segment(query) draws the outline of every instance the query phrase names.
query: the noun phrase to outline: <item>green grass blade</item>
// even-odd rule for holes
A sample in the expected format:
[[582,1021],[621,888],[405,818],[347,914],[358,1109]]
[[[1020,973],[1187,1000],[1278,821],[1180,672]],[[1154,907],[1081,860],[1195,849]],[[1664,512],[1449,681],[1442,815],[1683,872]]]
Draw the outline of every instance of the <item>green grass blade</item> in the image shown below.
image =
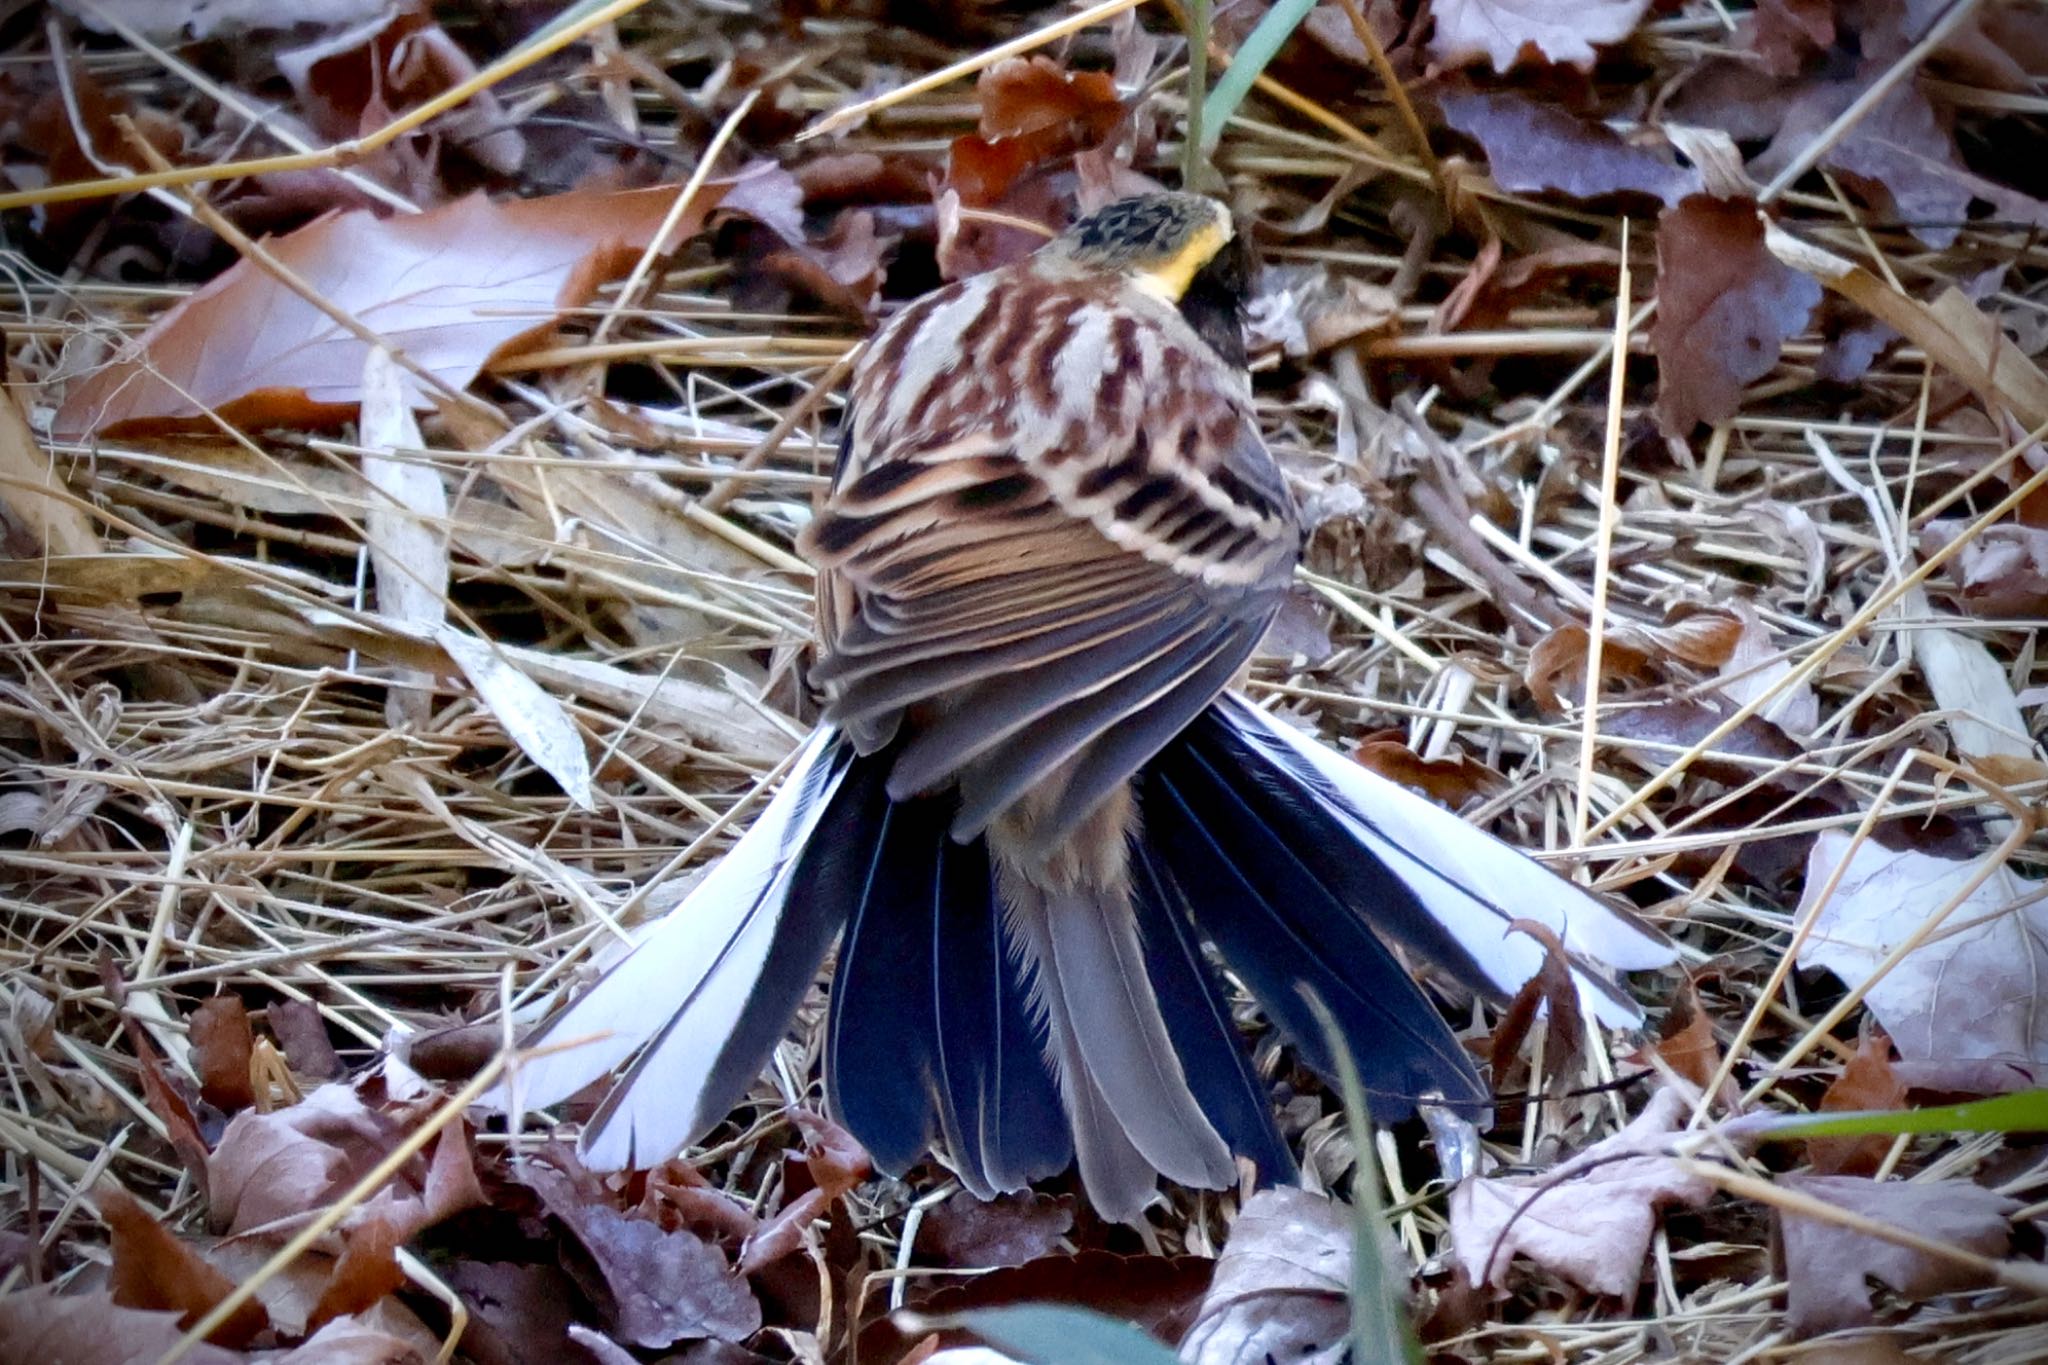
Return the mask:
[[1256,80],[1315,6],[1316,0],[1276,0],[1245,40],[1201,106],[1199,117],[1201,153],[1205,159],[1213,150],[1229,118],[1234,114]]
[[1177,1355],[1137,1326],[1077,1306],[1056,1304],[1019,1304],[977,1309],[941,1316],[906,1315],[918,1330],[966,1330],[974,1333],[995,1349],[1029,1365],[1177,1365]]
[[1775,1141],[1821,1137],[1976,1132],[2048,1132],[2048,1090],[2030,1090],[1960,1104],[1889,1111],[1861,1111],[1804,1115],[1760,1116],[1728,1125],[1728,1132]]

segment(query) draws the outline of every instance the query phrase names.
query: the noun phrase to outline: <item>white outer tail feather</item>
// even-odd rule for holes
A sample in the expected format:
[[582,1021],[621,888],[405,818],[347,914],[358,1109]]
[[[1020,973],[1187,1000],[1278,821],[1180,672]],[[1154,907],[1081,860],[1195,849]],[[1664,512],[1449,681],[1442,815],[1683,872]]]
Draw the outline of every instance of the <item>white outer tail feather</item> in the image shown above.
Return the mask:
[[[1667,965],[1677,957],[1674,946],[1608,908],[1579,887],[1534,865],[1526,856],[1437,805],[1384,778],[1233,693],[1218,702],[1220,713],[1248,738],[1268,750],[1283,749],[1311,767],[1342,800],[1330,804],[1354,833],[1416,894],[1427,910],[1459,940],[1497,988],[1510,995],[1540,970],[1545,950],[1527,934],[1506,932],[1510,918],[1527,918],[1550,926],[1570,952],[1621,970],[1649,970]],[[1610,1028],[1641,1024],[1641,1010],[1575,969],[1582,1004]]]
[[631,953],[545,1026],[545,1041],[582,1042],[530,1060],[478,1100],[478,1106],[508,1113],[556,1104],[608,1074],[666,1027],[669,1031],[604,1126],[584,1134],[585,1160],[592,1169],[621,1169],[632,1161],[663,1160],[725,1114],[700,1114],[707,1075],[746,1007],[780,920],[794,864],[845,773],[819,784],[814,770],[831,748],[837,731],[822,726],[799,752],[779,791],[742,837],[674,909],[648,929]]

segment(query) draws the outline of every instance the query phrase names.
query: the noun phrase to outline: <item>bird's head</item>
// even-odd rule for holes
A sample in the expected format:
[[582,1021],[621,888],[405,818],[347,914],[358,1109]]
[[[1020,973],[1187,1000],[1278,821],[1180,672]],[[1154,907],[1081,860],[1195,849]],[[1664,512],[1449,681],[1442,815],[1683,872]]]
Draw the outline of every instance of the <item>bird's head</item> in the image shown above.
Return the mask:
[[1227,361],[1241,367],[1245,361],[1241,316],[1250,263],[1225,204],[1202,195],[1163,192],[1120,199],[1078,220],[1046,249],[1081,268],[1121,275],[1135,287],[1179,308],[1193,328]]

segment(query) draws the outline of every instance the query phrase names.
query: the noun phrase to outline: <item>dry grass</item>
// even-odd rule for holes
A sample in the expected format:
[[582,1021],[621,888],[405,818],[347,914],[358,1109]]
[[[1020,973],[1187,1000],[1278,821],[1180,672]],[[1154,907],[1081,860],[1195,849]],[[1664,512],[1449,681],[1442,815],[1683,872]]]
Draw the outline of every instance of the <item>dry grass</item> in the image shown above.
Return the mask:
[[[744,310],[729,270],[695,247],[607,319],[477,386],[491,412],[430,417],[421,449],[394,452],[435,471],[450,489],[451,609],[563,700],[599,775],[596,810],[575,809],[428,643],[395,632],[371,607],[363,526],[372,498],[349,440],[253,432],[55,448],[60,469],[103,540],[98,557],[0,564],[0,813],[11,816],[0,882],[0,993],[17,1025],[53,1005],[59,1058],[38,1060],[10,1034],[0,1078],[0,1135],[19,1228],[23,1171],[38,1163],[44,1248],[95,1242],[80,1190],[107,1173],[175,1216],[193,1208],[95,962],[111,952],[135,1015],[178,1067],[190,1005],[215,992],[311,1001],[357,1061],[391,1037],[539,1003],[625,927],[672,902],[677,875],[715,856],[808,722],[792,669],[808,637],[808,574],[788,548],[829,463],[839,398],[834,363],[861,334],[843,320]],[[1958,622],[1920,596],[1862,623],[1943,497],[2014,453],[1912,348],[1891,354],[1853,396],[1812,386],[1818,340],[1796,342],[1734,420],[1683,452],[1646,437],[1653,374],[1635,325],[1626,363],[1611,367],[1612,290],[1521,310],[1495,331],[1425,335],[1432,306],[1471,265],[1469,237],[1418,238],[1395,220],[1433,192],[1392,104],[1366,93],[1336,113],[1271,93],[1227,130],[1218,163],[1236,193],[1278,224],[1351,185],[1320,227],[1269,241],[1268,260],[1399,290],[1397,329],[1262,377],[1262,416],[1274,447],[1336,517],[1317,536],[1302,583],[1331,640],[1312,662],[1262,659],[1251,692],[1315,714],[1332,740],[1393,727],[1424,757],[1468,754],[1506,779],[1468,814],[1554,862],[1628,894],[1687,942],[1724,1042],[1751,1019],[1737,1062],[1764,1064],[1794,1049],[1840,1058],[1855,1021],[1825,1031],[1797,976],[1763,996],[1789,940],[1791,901],[1729,875],[1751,846],[1804,830],[1940,812],[1971,822],[1993,798],[2031,810],[2044,782],[2010,785],[1902,755],[1955,747],[1907,643],[1918,628]],[[1745,594],[1790,663],[1817,658],[1818,742],[1792,759],[1702,753],[1689,739],[1580,742],[1623,707],[1709,691],[1714,673],[1664,658],[1659,682],[1559,715],[1533,707],[1523,681],[1544,630],[1604,602],[1609,638]],[[1494,1322],[1437,1347],[1498,1360],[1786,1359],[1765,1217],[1727,1200],[1660,1233],[1638,1316],[1527,1271]],[[50,274],[9,250],[0,313],[14,393],[43,402],[181,291]],[[1841,198],[1783,196],[1805,238],[1920,282],[2007,265],[1994,305],[2035,328],[2048,310],[2048,251],[2019,229],[1971,228],[1943,253],[1854,218]],[[808,115],[895,80],[903,37],[837,18],[808,25],[793,84]],[[1991,1299],[1901,1323],[1900,1346],[1973,1365],[2040,1359],[2039,1303]],[[1539,1164],[1612,1130],[1625,1108],[1613,1091],[1525,1107],[1496,1137],[1507,1160]],[[703,1161],[754,1199],[763,1165],[734,1158],[777,1134],[773,1102],[815,1096],[816,1010],[780,1054],[757,1115]],[[953,84],[882,111],[844,138],[840,149],[931,155],[973,119],[967,87]],[[634,17],[625,37],[717,81],[744,38],[735,16],[695,6]],[[2023,1201],[2041,1201],[2048,1174],[2034,1151],[1977,1138],[1913,1148],[1923,1170],[1988,1174]],[[1840,811],[1788,820],[1752,803],[1735,829],[1708,818],[1732,764],[1764,782],[1837,783]],[[1451,181],[1514,229],[1620,241],[1617,219],[1492,190],[1466,167]],[[856,1212],[877,1269],[898,1263],[909,1210],[943,1186],[933,1171],[865,1191]],[[85,58],[100,83],[164,106],[204,97],[140,53],[113,47]],[[1727,37],[1712,16],[1652,23],[1637,55],[1668,75]],[[1150,1236],[1167,1250],[1221,1242],[1231,1201],[1177,1196]],[[2029,620],[1965,626],[1994,648],[2018,694],[2048,684]],[[1443,1246],[1442,1188],[1394,1189],[1397,1230],[1424,1259]],[[1337,1183],[1350,1152],[1335,1114],[1295,1125],[1311,1178]],[[394,730],[386,698],[400,669],[440,678],[422,721]],[[642,138],[667,143],[676,110],[644,85],[631,87]],[[1466,395],[1430,381],[1483,358],[1499,380]],[[1602,458],[1609,373],[1621,377],[1618,438]],[[2005,488],[1994,476],[1945,509],[1983,511]],[[596,401],[607,366],[645,406]],[[972,51],[918,39],[918,70]],[[1172,109],[1176,79],[1161,69],[1154,99]],[[1811,1102],[1811,1073],[1794,1072],[1787,1094]],[[43,60],[32,40],[5,61]]]

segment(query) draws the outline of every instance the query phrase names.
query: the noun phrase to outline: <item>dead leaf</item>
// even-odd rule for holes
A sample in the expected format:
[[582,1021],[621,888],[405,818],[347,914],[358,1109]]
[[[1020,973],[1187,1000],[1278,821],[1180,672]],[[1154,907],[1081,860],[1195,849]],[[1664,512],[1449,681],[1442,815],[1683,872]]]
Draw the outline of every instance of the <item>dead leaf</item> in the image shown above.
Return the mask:
[[[1236,1218],[1193,1326],[1181,1343],[1178,1356],[1187,1365],[1232,1365],[1236,1362],[1285,1360],[1294,1365],[1331,1365],[1348,1358],[1349,1298],[1353,1235],[1349,1213],[1326,1197],[1293,1187],[1278,1187],[1253,1194]],[[1405,1256],[1396,1249],[1397,1264],[1406,1265]]]
[[[166,1357],[183,1336],[176,1314],[142,1310],[117,1306],[108,1293],[60,1294],[45,1286],[33,1286],[0,1296],[0,1360],[61,1365],[152,1365]],[[239,1365],[245,1358],[241,1353],[202,1343],[186,1351],[180,1359],[190,1365]]]
[[1850,261],[1792,236],[1774,226],[1766,231],[1767,248],[1780,261],[1807,274],[1862,308],[1926,351],[1932,360],[1996,409],[2007,410],[2025,431],[2048,425],[2048,375],[2007,337],[2001,325],[1958,288],[1948,287],[1930,303],[1918,300]]
[[[1590,637],[1586,626],[1570,623],[1551,630],[1531,646],[1524,672],[1524,683],[1541,709],[1554,714],[1583,704]],[[1601,659],[1602,687],[1615,680],[1642,682],[1654,675],[1647,652],[1609,636],[1604,639]]]
[[352,1318],[341,1318],[327,1323],[302,1344],[276,1357],[272,1365],[423,1365],[436,1357],[421,1350],[417,1342]]
[[1441,0],[1433,8],[1435,27],[1427,49],[1432,62],[1445,68],[1490,61],[1496,72],[1505,73],[1518,64],[1553,64],[1592,67],[1596,58],[1595,46],[1617,43],[1630,36],[1649,7],[1649,0],[1589,0],[1569,5],[1552,0]]
[[[1973,192],[1957,173],[1963,169],[1953,136],[1916,82],[1902,81],[1821,156],[1820,164],[1837,175],[1879,215],[1903,224],[1926,245],[1939,249],[1952,245],[1967,220]],[[1870,79],[1813,82],[1803,88],[1778,117],[1772,143],[1750,165],[1751,174],[1768,182],[1827,129],[1867,87]]]
[[1515,92],[1447,91],[1437,98],[1448,125],[1480,143],[1486,153],[1489,172],[1502,189],[1515,193],[1555,192],[1579,199],[1596,199],[1624,193],[1647,195],[1671,205],[1703,188],[1698,172],[1681,167],[1665,141],[1630,141],[1604,125],[1579,119],[1554,104],[1540,102]]
[[[2022,879],[2007,865],[1991,865],[1995,852],[1964,862],[1907,849],[1893,850],[1868,840],[1857,850],[1833,896],[1818,908],[1819,918],[1797,956],[1801,968],[1826,968],[1851,987],[1868,981],[1879,962],[1983,872],[1989,875],[1945,920],[1936,933],[1869,988],[1865,1001],[1905,1059],[2014,1058],[2048,1063],[2048,909],[2041,884]],[[1831,829],[1818,835],[1807,864],[1806,890],[1796,914],[1802,924],[1814,915],[1821,890],[1849,849],[1851,834]]]
[[1745,386],[1769,373],[1778,363],[1782,343],[1804,329],[1822,294],[1813,280],[1781,263],[1765,246],[1765,232],[1754,201],[1695,195],[1660,214],[1657,241],[1657,312],[1650,330],[1650,345],[1659,362],[1658,421],[1672,435],[1686,436],[1697,423],[1720,423],[1737,412]]
[[1517,1253],[1593,1292],[1613,1296],[1631,1295],[1640,1280],[1659,1208],[1668,1204],[1703,1205],[1714,1192],[1708,1181],[1687,1174],[1667,1152],[1670,1134],[1686,1121],[1693,1101],[1669,1087],[1657,1091],[1644,1111],[1619,1132],[1542,1175],[1505,1178],[1474,1177],[1453,1190],[1449,1204],[1454,1255],[1474,1283],[1505,1289],[1511,1261]]
[[[307,45],[278,51],[274,63],[298,97],[298,106],[325,140],[338,141],[362,136],[478,74],[476,65],[417,0],[406,0]],[[418,200],[438,199],[438,154],[442,147],[455,147],[501,176],[517,173],[526,154],[526,143],[492,89],[487,88],[426,126],[433,147],[421,154],[409,138],[390,145],[368,163],[375,170],[383,160],[403,167],[392,178]]]
[[202,1098],[229,1115],[251,1106],[256,1101],[251,1068],[254,1040],[246,1009],[236,996],[215,996],[198,1005],[189,1023],[193,1063],[199,1074]]
[[317,1089],[298,1104],[265,1115],[246,1110],[230,1121],[208,1163],[211,1221],[216,1230],[237,1234],[278,1223],[321,1207],[363,1175],[396,1143],[395,1126],[371,1111],[350,1086],[330,1083]]
[[[177,1312],[179,1328],[189,1329],[233,1291],[233,1282],[162,1225],[121,1188],[103,1185],[94,1194],[95,1205],[112,1232],[112,1267],[109,1284],[114,1303],[125,1308]],[[245,1346],[270,1325],[263,1307],[252,1301],[244,1304],[207,1338],[218,1346]]]
[[[1896,1110],[1904,1107],[1908,1091],[1893,1072],[1890,1062],[1891,1041],[1879,1028],[1870,1028],[1859,1038],[1857,1049],[1824,1094],[1818,1108],[1822,1112]],[[1872,1134],[1855,1137],[1814,1138],[1806,1141],[1809,1162],[1818,1174],[1874,1175],[1893,1144],[1890,1136]]]
[[947,181],[970,207],[992,207],[1003,199],[1020,176],[1046,162],[1099,144],[1123,118],[1124,110],[1112,80],[1105,72],[1067,71],[1047,56],[1011,57],[983,70],[975,88],[981,107],[979,133],[955,140],[949,152]]
[[472,1312],[470,1333],[464,1336],[464,1350],[480,1362],[495,1361],[510,1365],[556,1365],[562,1356],[559,1347],[576,1312],[575,1287],[565,1273],[553,1265],[525,1265],[461,1257],[441,1272]]
[[1654,1045],[1655,1054],[1680,1077],[1702,1090],[1710,1084],[1722,1061],[1722,1054],[1715,1035],[1712,1020],[1702,1005],[1696,982],[1688,975],[1683,982],[1659,1028],[1659,1039]]
[[1405,743],[1392,740],[1374,740],[1361,744],[1352,755],[1359,764],[1399,784],[1412,789],[1453,810],[1462,810],[1477,800],[1505,791],[1508,779],[1485,764],[1463,753],[1436,759],[1424,759]]
[[[381,336],[389,347],[455,390],[465,388],[488,362],[547,343],[559,311],[586,303],[601,282],[626,271],[650,245],[675,197],[675,188],[657,187],[621,192],[578,191],[532,199],[491,202],[478,194],[423,214],[379,219],[361,211],[335,214],[266,244],[270,253],[329,301]],[[70,387],[53,426],[62,438],[213,429],[209,411],[235,426],[332,425],[355,415],[368,346],[252,261],[242,261],[173,307],[109,364]],[[787,174],[765,162],[702,189],[684,214],[675,241],[697,232],[713,209],[740,196],[751,180]],[[407,373],[407,398],[417,409],[429,406],[428,392]]]
[[91,555],[103,548],[90,518],[73,498],[50,455],[42,448],[6,387],[0,387],[0,544],[14,557],[32,559],[45,555]]
[[588,1196],[570,1177],[540,1162],[530,1162],[519,1177],[539,1195],[548,1212],[573,1234],[589,1258],[570,1269],[604,1305],[607,1330],[632,1345],[660,1349],[680,1341],[707,1338],[737,1342],[749,1337],[762,1326],[761,1307],[745,1280],[734,1273],[718,1248],[687,1231],[670,1231],[647,1219],[630,1216]]
[[[1826,1221],[1780,1209],[1779,1223],[1785,1261],[1788,1327],[1797,1338],[1868,1324],[1874,1319],[1865,1278],[1876,1278],[1906,1298],[1921,1299],[1977,1286],[1979,1281],[1958,1264]],[[1868,1218],[1988,1256],[2006,1255],[2012,1241],[2009,1217],[2021,1204],[1968,1181],[1880,1182],[1854,1176],[1797,1174],[1778,1177],[1783,1186]]]
[[1732,598],[1728,611],[1741,627],[1720,670],[1719,692],[1739,708],[1770,695],[1753,715],[1795,739],[1810,735],[1819,723],[1819,698],[1810,680],[1787,686],[1780,685],[1793,671],[1793,664],[1755,608],[1745,600]]
[[1516,919],[1509,924],[1506,932],[1527,934],[1544,948],[1543,966],[1521,986],[1505,1011],[1493,1035],[1490,1059],[1495,1089],[1500,1089],[1538,1015],[1546,1019],[1544,1063],[1552,1087],[1568,1082],[1584,1037],[1577,985],[1562,942],[1549,926],[1530,919]]
[[[1958,591],[1958,603],[1976,617],[1990,619],[2039,617],[2048,614],[2048,530],[2014,523],[1990,526],[1976,535],[1946,562],[1945,570]],[[1920,548],[1923,555],[1935,553],[1953,540],[1966,523],[1956,519],[1930,522],[1922,533]]]
[[342,1073],[342,1063],[331,1042],[317,1006],[307,1001],[279,1000],[266,1007],[264,1013],[270,1031],[277,1039],[293,1072],[302,1077],[317,1080],[333,1079]]
[[1948,713],[1946,722],[1960,753],[1972,759],[2009,760],[2047,776],[2006,669],[1981,641],[1953,629],[1935,626],[1913,632],[1913,656],[1938,708]]
[[405,1276],[394,1254],[408,1239],[407,1231],[386,1217],[372,1217],[359,1221],[345,1236],[343,1253],[335,1264],[330,1279],[307,1317],[307,1328],[318,1329],[367,1309],[405,1284]]
[[1054,1252],[1075,1223],[1071,1200],[1038,1193],[1008,1195],[984,1202],[963,1189],[927,1214],[920,1230],[919,1252],[935,1256],[941,1265],[975,1269],[1017,1266]]
[[818,1113],[798,1107],[788,1112],[806,1139],[805,1164],[814,1186],[789,1202],[776,1216],[752,1231],[742,1248],[738,1269],[741,1274],[751,1274],[799,1248],[805,1232],[828,1212],[834,1203],[873,1174],[873,1163],[856,1138]]
[[581,734],[564,707],[499,649],[450,625],[434,631],[434,639],[458,666],[513,742],[556,781],[573,803],[583,810],[596,810],[587,752]]

